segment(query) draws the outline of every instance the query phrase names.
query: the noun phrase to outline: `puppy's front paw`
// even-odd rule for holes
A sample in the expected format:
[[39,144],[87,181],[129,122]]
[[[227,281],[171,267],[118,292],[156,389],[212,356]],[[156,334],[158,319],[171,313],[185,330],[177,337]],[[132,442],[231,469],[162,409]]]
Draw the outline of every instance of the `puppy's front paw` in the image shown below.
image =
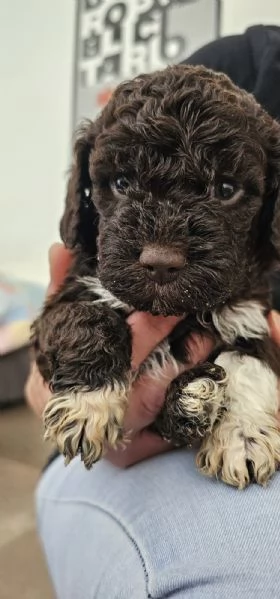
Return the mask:
[[280,461],[280,434],[276,426],[260,428],[250,425],[246,434],[243,426],[242,430],[240,424],[227,416],[223,421],[217,424],[212,434],[205,439],[197,456],[197,464],[202,473],[219,478],[227,484],[243,489],[252,482],[265,486],[276,470]]
[[75,389],[68,392],[54,394],[44,412],[45,438],[55,442],[60,452],[64,454],[66,463],[70,462],[77,454],[81,453],[81,458],[87,468],[91,468],[93,464],[101,458],[104,453],[105,443],[114,448],[122,439],[122,425],[127,403],[129,388],[128,384],[115,382],[114,384],[95,390],[81,389]]
[[220,366],[209,363],[205,363],[183,373],[171,382],[166,395],[166,401],[160,414],[156,422],[157,427],[162,436],[171,441],[176,445],[190,445],[192,441],[195,441],[204,437],[206,433],[210,431],[222,412],[224,406],[225,398],[226,378],[224,369]]

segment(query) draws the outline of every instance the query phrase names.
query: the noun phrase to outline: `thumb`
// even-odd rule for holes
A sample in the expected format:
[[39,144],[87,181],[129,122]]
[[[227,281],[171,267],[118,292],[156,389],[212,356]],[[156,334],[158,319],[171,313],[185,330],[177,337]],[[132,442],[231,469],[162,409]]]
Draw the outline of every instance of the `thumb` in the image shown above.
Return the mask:
[[271,336],[274,341],[280,346],[280,314],[274,310],[272,311],[271,311],[268,317],[268,321],[270,329]]
[[63,244],[59,243],[55,243],[50,247],[49,254],[49,261],[50,279],[50,283],[48,288],[47,295],[54,293],[64,280],[66,276],[72,261],[72,257],[71,253]]

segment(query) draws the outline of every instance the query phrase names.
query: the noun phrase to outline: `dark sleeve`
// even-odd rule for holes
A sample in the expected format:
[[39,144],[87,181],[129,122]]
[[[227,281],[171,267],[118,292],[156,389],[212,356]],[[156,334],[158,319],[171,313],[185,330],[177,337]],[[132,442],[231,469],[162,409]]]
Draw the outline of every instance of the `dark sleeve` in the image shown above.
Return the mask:
[[233,35],[215,40],[204,46],[183,61],[182,64],[202,65],[213,70],[227,74],[233,81],[236,84],[250,92],[253,89],[255,77],[253,60],[250,46],[245,35]]
[[267,111],[273,118],[280,119],[280,88],[279,84],[280,80],[280,28],[276,31],[267,27],[266,33],[267,41],[264,47],[259,65],[255,84],[253,92],[257,100]]

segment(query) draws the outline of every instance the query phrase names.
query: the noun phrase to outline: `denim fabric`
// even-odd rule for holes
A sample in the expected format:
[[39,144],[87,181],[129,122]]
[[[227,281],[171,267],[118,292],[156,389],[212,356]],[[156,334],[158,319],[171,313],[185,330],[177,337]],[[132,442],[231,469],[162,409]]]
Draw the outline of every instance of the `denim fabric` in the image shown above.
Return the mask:
[[88,472],[77,458],[66,469],[59,457],[43,475],[37,490],[37,508],[39,529],[58,599],[122,599],[167,598],[180,599],[184,597],[192,599],[275,599],[280,597],[280,478],[278,474],[265,490],[254,485],[244,491],[239,491],[214,480],[208,479],[198,473],[194,464],[194,453],[181,450],[154,458],[126,470],[119,470],[103,460]]

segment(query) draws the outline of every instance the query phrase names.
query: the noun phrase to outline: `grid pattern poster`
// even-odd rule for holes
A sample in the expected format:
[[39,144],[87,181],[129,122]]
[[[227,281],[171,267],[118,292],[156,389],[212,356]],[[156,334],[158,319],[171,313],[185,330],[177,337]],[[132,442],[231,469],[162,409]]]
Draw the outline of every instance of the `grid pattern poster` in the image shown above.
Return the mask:
[[219,0],[123,0],[118,2],[114,0],[77,0],[76,33],[73,127],[83,118],[94,118],[106,103],[117,84],[138,74],[163,68],[169,64],[178,63],[204,44],[216,38],[219,34],[219,26],[220,4]]

